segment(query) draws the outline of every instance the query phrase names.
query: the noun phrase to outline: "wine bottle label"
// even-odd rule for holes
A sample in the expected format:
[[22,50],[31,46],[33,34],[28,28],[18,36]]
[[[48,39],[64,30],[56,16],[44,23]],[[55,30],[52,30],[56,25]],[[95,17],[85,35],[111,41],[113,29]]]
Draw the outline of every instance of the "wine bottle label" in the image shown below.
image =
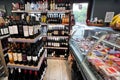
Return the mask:
[[58,35],[58,31],[54,31],[54,35]]
[[9,60],[12,60],[13,59],[13,55],[10,53],[8,53]]
[[4,34],[8,34],[6,32],[6,28],[3,29]]
[[13,68],[11,68],[10,71],[11,75],[13,72]]
[[9,29],[9,33],[12,34],[13,34],[13,28],[14,27],[10,26],[7,28]]
[[29,26],[29,35],[33,35],[34,34],[33,30],[33,26]]
[[34,25],[34,29],[32,30],[34,30],[34,34],[38,33],[37,32],[36,27],[38,26]]
[[18,53],[17,58],[18,56],[18,61],[22,61],[22,53]]
[[39,21],[39,17],[37,16],[35,17],[36,21]]
[[27,37],[29,36],[29,31],[27,30],[29,30],[28,27],[29,26],[23,26],[23,28],[24,36]]
[[4,29],[1,29],[1,34],[4,35]]
[[34,56],[32,57],[33,61],[37,61],[38,59],[38,57],[36,56]]
[[17,25],[11,26],[13,27],[12,30],[13,28],[13,33],[16,34],[18,34],[18,30]]
[[32,60],[31,56],[27,56],[27,60],[30,61]]
[[21,69],[19,67],[18,72],[21,73]]
[[6,32],[8,35],[9,31],[8,33],[8,28],[6,28]]
[[15,60],[16,62],[18,58],[17,57],[17,53],[13,53],[14,62]]

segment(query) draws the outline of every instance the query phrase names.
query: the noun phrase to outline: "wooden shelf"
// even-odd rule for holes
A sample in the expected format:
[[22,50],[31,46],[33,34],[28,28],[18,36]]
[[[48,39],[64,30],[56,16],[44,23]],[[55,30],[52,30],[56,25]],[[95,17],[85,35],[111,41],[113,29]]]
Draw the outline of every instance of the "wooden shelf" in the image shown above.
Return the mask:
[[49,10],[46,12],[51,13],[68,13],[72,11],[70,10]]
[[49,23],[46,25],[61,25],[68,26],[70,24],[49,24]]
[[25,11],[32,14],[36,13],[40,14],[38,13],[47,13],[47,10],[38,10],[34,11]]
[[3,35],[5,36],[0,36],[0,40],[4,38],[11,36],[9,35]]
[[20,38],[8,38],[8,41],[11,42],[24,42],[29,43],[33,43],[37,42],[42,35],[37,36],[36,38],[32,39]]
[[38,66],[35,67],[35,66],[22,65],[18,64],[13,64],[9,63],[8,62],[7,67],[12,68],[18,68],[30,70],[39,70],[44,59],[46,54],[47,54],[47,51],[45,50],[42,56],[39,61]]
[[45,36],[48,37],[54,37],[65,38],[69,38],[69,36]]
[[10,12],[15,13],[25,13],[27,11],[21,10],[13,10]]
[[65,49],[65,50],[69,48],[66,47],[45,47],[43,48],[50,49]]

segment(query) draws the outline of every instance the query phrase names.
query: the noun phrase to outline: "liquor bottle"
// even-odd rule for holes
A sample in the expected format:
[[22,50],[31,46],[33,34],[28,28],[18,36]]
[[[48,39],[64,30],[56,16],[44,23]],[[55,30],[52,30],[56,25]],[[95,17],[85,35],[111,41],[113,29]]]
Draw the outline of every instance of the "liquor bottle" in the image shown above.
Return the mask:
[[22,64],[22,54],[21,47],[20,43],[17,43],[17,51],[18,63],[21,64]]
[[27,48],[24,42],[22,45],[22,60],[24,65],[27,65],[27,54],[26,49],[27,51],[26,47]]

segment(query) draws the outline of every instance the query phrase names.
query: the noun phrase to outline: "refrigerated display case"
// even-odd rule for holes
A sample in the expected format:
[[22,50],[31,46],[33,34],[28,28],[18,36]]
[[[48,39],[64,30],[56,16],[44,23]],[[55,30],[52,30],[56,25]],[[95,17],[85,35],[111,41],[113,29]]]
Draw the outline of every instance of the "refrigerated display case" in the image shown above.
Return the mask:
[[120,47],[120,35],[119,31],[115,31],[110,28],[104,27],[105,28],[95,27],[86,27],[82,28],[82,27],[78,29],[76,29],[73,33],[69,42],[70,46],[70,50],[72,51],[72,56],[73,56],[78,68],[81,73],[84,80],[120,80]]

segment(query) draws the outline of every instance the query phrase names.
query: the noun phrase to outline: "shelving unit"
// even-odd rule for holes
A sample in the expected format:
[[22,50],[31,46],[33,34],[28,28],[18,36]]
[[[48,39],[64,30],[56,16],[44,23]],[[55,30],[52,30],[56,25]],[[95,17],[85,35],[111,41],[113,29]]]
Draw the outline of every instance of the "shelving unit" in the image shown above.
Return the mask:
[[0,66],[1,64],[0,71],[0,80],[3,76],[3,78],[7,76],[8,76],[8,72],[5,59],[4,57],[6,57],[4,56],[8,54],[6,52],[4,55],[4,51],[7,50],[7,47],[3,49],[2,42],[3,44],[2,40],[9,37],[9,35],[3,35],[5,36],[1,36],[0,39]]
[[39,63],[38,61],[38,66],[35,67],[35,66],[22,65],[18,64],[14,64],[8,63],[7,66],[9,68],[19,68],[29,70],[39,70],[44,59],[46,57],[47,51],[45,50],[43,54],[40,58]]

